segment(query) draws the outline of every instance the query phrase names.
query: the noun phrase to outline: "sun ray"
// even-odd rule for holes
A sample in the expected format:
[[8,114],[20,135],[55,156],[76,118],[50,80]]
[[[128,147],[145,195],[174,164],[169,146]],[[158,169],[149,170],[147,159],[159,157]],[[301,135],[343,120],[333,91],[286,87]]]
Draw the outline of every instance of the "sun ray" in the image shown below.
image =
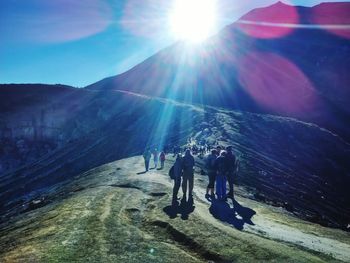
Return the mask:
[[170,30],[174,38],[186,41],[192,43],[199,43],[206,39],[215,30],[216,22],[216,0],[176,0],[174,4],[173,8],[169,16],[169,24]]

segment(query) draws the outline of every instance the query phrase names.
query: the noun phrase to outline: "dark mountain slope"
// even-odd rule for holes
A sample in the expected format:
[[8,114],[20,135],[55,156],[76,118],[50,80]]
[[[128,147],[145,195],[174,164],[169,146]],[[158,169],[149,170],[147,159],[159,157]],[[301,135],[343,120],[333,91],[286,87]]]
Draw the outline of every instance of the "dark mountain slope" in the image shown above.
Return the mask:
[[147,145],[158,146],[164,144],[184,143],[189,136],[193,136],[199,141],[211,143],[218,142],[223,145],[234,144],[236,154],[241,155],[241,171],[237,183],[250,188],[253,194],[249,197],[287,208],[300,217],[329,226],[339,227],[345,229],[350,217],[348,186],[350,176],[348,162],[350,151],[349,145],[339,137],[317,126],[282,117],[231,111],[207,107],[203,108],[168,100],[121,92],[78,90],[66,96],[67,106],[77,104],[80,108],[74,112],[72,119],[68,118],[61,128],[61,132],[69,139],[65,144],[31,164],[12,172],[0,176],[0,194],[2,221],[6,221],[13,215],[27,211],[51,201],[47,194],[64,182],[85,171],[102,164],[126,157],[141,154]]
[[[350,53],[349,28],[345,28],[349,23],[350,3],[326,3],[311,8],[290,6],[280,3],[267,7],[253,10],[235,23],[227,27],[200,47],[190,47],[183,43],[178,43],[160,52],[121,75],[104,79],[87,87],[89,89],[118,89],[132,91],[154,96],[173,98],[187,101],[260,113],[268,113],[285,116],[289,116],[317,124],[339,134],[348,141],[350,132],[348,122],[350,112],[348,108],[350,78],[348,72],[350,65]],[[334,26],[344,27],[340,30],[334,29]]]

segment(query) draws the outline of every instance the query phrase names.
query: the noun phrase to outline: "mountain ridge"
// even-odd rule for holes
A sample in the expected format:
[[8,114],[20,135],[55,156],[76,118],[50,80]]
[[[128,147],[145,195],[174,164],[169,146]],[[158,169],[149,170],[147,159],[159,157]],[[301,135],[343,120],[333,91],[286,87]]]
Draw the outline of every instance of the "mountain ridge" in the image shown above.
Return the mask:
[[[90,85],[84,88],[96,90],[111,89],[125,90],[158,97],[172,98],[183,101],[197,103],[253,112],[291,117],[316,124],[338,134],[349,142],[350,129],[344,124],[350,115],[347,105],[350,95],[346,88],[350,81],[346,69],[350,67],[350,55],[349,40],[338,35],[339,31],[317,28],[278,28],[271,31],[269,27],[263,26],[263,31],[254,27],[262,25],[241,24],[238,22],[231,24],[197,48],[189,48],[185,43],[177,43],[157,53],[131,69],[119,75],[107,78]],[[311,23],[315,18],[312,10],[318,10],[320,5],[311,8],[305,7],[301,8],[287,5],[280,5],[282,9],[286,6],[291,14],[290,20],[301,18],[301,22]],[[257,18],[267,10],[274,14],[283,12],[274,10],[274,5],[259,10],[255,9],[244,16],[240,19],[251,16]],[[322,6],[331,7],[327,12],[334,17],[339,10],[335,8],[332,15],[333,7],[337,7],[340,3],[334,3]],[[350,11],[350,3],[344,3],[345,8]],[[266,35],[253,35],[260,32],[270,32]],[[269,68],[263,64],[265,60],[270,62]],[[252,77],[249,71],[251,67],[255,70]],[[270,96],[261,94],[261,92],[276,94]],[[284,19],[282,15],[274,19]]]

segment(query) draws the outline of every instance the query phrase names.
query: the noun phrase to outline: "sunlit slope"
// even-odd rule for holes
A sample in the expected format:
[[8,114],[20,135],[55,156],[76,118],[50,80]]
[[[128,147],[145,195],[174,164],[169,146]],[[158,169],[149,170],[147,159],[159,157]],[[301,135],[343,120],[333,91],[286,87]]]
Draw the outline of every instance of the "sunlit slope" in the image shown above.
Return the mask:
[[325,228],[318,225],[305,222],[279,209],[246,198],[250,194],[245,187],[237,187],[237,200],[243,206],[257,213],[249,219],[237,216],[234,221],[224,221],[214,218],[210,211],[214,207],[203,198],[206,185],[206,177],[195,172],[195,185],[194,208],[183,211],[183,215],[169,216],[172,212],[170,207],[172,183],[166,174],[174,160],[169,156],[164,170],[152,170],[146,174],[136,174],[143,171],[143,161],[141,155],[104,165],[77,176],[71,181],[47,192],[47,196],[53,201],[49,204],[19,216],[2,226],[0,233],[0,262],[21,262],[25,261],[44,262],[164,262],[258,262],[264,261],[275,262],[347,262],[350,258],[349,250],[350,244],[349,236],[345,232]]
[[[153,96],[176,98],[187,101],[248,111],[294,117],[304,121],[312,122],[331,130],[350,141],[348,120],[350,113],[348,107],[350,95],[348,88],[350,81],[348,70],[350,63],[348,16],[350,9],[350,3],[327,3],[313,7],[292,7],[280,2],[269,7],[253,10],[231,25],[227,27],[201,45],[192,47],[184,43],[178,43],[161,51],[123,74],[102,80],[86,87],[93,90],[119,89],[137,92]],[[329,30],[338,26],[343,30]],[[271,24],[262,26],[268,20]]]
[[[349,181],[349,145],[337,136],[317,126],[287,118],[223,110],[212,108],[203,108],[167,100],[122,92],[99,92],[78,116],[83,116],[89,112],[105,112],[110,114],[107,120],[95,122],[99,118],[94,119],[95,126],[86,128],[90,131],[37,161],[14,172],[3,175],[0,179],[0,191],[2,222],[7,221],[12,216],[52,202],[46,195],[51,188],[55,188],[58,184],[94,167],[118,159],[141,154],[147,145],[157,146],[163,137],[165,143],[184,143],[189,136],[212,144],[217,142],[223,145],[232,144],[236,153],[241,158],[241,172],[236,183],[252,188],[251,198],[285,208],[300,217],[324,225],[346,229],[349,217],[349,195],[347,188]],[[42,200],[38,205],[35,200]]]

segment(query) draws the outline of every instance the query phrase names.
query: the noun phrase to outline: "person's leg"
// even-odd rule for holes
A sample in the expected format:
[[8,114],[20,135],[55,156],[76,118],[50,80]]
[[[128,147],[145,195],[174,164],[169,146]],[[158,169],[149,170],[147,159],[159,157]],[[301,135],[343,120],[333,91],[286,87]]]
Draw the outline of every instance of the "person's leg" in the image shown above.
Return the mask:
[[176,201],[177,199],[178,191],[180,187],[181,181],[181,177],[176,177],[174,180],[173,195],[173,201]]
[[233,179],[234,177],[231,173],[227,178],[229,186],[229,191],[228,195],[229,197],[233,197],[234,193],[233,191],[234,191]]
[[223,188],[222,186],[223,199],[226,199],[227,196],[226,192],[227,186],[226,185],[227,181],[226,176],[223,176],[223,183],[222,184]]
[[145,159],[145,168],[147,172],[149,169],[149,161]]
[[183,195],[186,196],[187,190],[187,181],[188,179],[186,175],[183,176],[182,187]]
[[212,172],[209,177],[210,183],[210,188],[211,194],[213,197],[214,193],[214,189],[216,174],[215,172]]
[[226,183],[225,176],[222,175],[221,178],[221,200],[223,200],[225,198],[226,194]]
[[221,175],[218,175],[216,178],[216,194],[218,199],[222,198],[221,197]]
[[189,196],[190,198],[193,194],[194,182],[194,174],[192,173],[189,178]]

